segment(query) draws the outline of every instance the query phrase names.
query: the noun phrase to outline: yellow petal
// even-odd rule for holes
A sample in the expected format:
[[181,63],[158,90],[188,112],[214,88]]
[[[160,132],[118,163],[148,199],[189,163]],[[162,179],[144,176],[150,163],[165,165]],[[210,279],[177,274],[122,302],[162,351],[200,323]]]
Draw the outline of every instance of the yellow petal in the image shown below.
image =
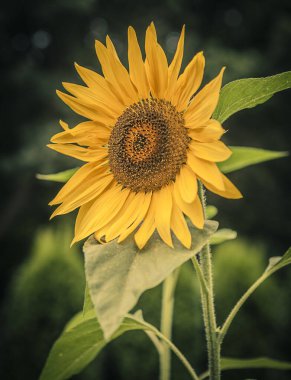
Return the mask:
[[191,246],[191,235],[189,229],[182,212],[181,212],[179,208],[176,204],[174,200],[173,202],[172,209],[171,224],[171,228],[176,236],[179,240],[185,247],[189,249]]
[[168,82],[168,65],[166,56],[162,48],[157,42],[155,29],[153,23],[147,28],[146,35],[145,45],[146,55],[146,71],[152,94],[158,98],[164,98],[165,92],[167,88]]
[[93,236],[99,241],[105,240],[103,241],[108,242],[119,236],[124,227],[130,225],[131,212],[133,203],[137,207],[139,206],[134,202],[136,194],[134,192],[130,192],[125,202],[119,212],[111,221],[101,228],[97,229]]
[[75,224],[75,235],[71,243],[71,247],[76,241],[77,243],[78,239],[76,239],[76,235],[79,230],[80,230],[80,226],[89,209],[91,208],[95,201],[95,199],[92,200],[81,206],[78,212]]
[[86,181],[80,185],[76,191],[72,192],[65,198],[63,202],[53,213],[50,219],[58,215],[68,213],[97,197],[105,191],[105,190],[110,184],[113,180],[113,177],[111,173],[101,177],[91,178],[91,180]]
[[63,202],[63,201],[71,192],[76,191],[82,183],[90,179],[90,178],[94,178],[99,175],[100,171],[100,166],[94,162],[92,163],[88,163],[84,165],[79,169],[77,171],[66,183],[61,189],[56,196],[49,204],[50,205],[55,205]]
[[204,225],[204,213],[201,202],[199,196],[197,196],[194,201],[193,203],[194,213],[194,219],[193,217],[194,224],[197,228],[202,229]]
[[141,226],[135,234],[134,237],[136,243],[139,249],[142,249],[152,235],[155,229],[155,221],[154,217],[155,217],[156,206],[155,201],[153,197],[151,197],[151,201],[149,206],[148,211]]
[[152,21],[149,26],[148,28],[151,29],[151,32],[155,41],[157,41],[157,34],[155,26],[153,21]]
[[51,148],[51,149],[68,156],[87,162],[99,161],[104,160],[105,163],[105,159],[108,155],[108,149],[104,147],[94,148],[94,149],[82,147],[72,144],[47,144],[47,147]]
[[119,243],[126,239],[140,224],[143,220],[148,211],[152,198],[152,192],[144,194],[144,198],[143,203],[140,203],[138,208],[137,206],[136,210],[132,213],[132,224],[122,232],[121,233],[119,237],[118,242]]
[[197,195],[195,199],[192,203],[188,203],[183,200],[177,187],[175,183],[174,186],[174,199],[177,205],[183,213],[189,217],[193,225],[194,225],[198,228],[203,228],[204,222],[204,215],[202,207],[200,200],[198,196]]
[[210,142],[198,142],[192,141],[189,145],[190,148],[194,155],[208,161],[217,162],[225,161],[227,159],[231,156],[232,152],[224,143],[220,141]]
[[135,220],[138,214],[136,212],[144,200],[145,193],[133,193],[132,191],[129,195],[123,207],[115,218],[110,223],[107,227],[105,237],[107,241],[113,240],[117,237],[132,224]]
[[148,209],[150,201],[150,197],[148,197],[148,194],[142,193],[135,193],[131,192],[128,197],[122,208],[116,217],[106,226],[99,232],[105,236],[105,240],[108,241],[112,240],[119,236],[119,242],[124,240],[138,225],[141,221]]
[[[69,203],[77,201],[85,196],[91,192],[93,192],[98,189],[101,185],[102,187],[103,181],[107,181],[107,177],[108,178],[114,179],[108,167],[104,166],[96,166],[92,169],[89,168],[89,166],[93,167],[91,163],[85,165],[78,170],[69,180],[63,187],[54,199],[54,200],[50,202],[50,205],[54,205],[60,203]],[[83,169],[87,166],[86,171]]]
[[216,187],[212,184],[206,181],[202,180],[206,188],[214,193],[215,193],[225,198],[232,199],[237,199],[242,198],[242,194],[241,193],[237,188],[227,177],[222,174],[221,173],[224,184],[224,190],[221,190]]
[[205,124],[193,129],[188,129],[188,135],[194,140],[202,142],[212,142],[216,140],[219,140],[221,136],[225,133],[225,130],[224,130],[219,122],[213,119],[209,119]]
[[153,193],[153,198],[155,198],[156,209],[155,212],[155,224],[158,232],[161,237],[166,244],[173,247],[172,239],[170,229],[171,224],[172,202],[172,184],[164,187],[160,190]]
[[69,129],[69,127],[68,123],[65,122],[61,120],[59,120],[59,123],[63,129],[64,131],[65,129],[65,131]]
[[139,94],[140,98],[147,98],[149,95],[149,86],[146,74],[143,60],[140,48],[135,31],[132,27],[128,27],[128,57],[130,77],[133,83],[137,89]]
[[168,101],[172,98],[174,89],[176,85],[182,62],[184,49],[185,24],[182,29],[175,54],[173,59],[169,67],[168,76],[168,86],[165,97]]
[[100,62],[104,76],[116,89],[118,92],[119,96],[123,99],[125,104],[129,105],[139,100],[137,94],[137,93],[131,81],[128,73],[124,66],[121,64],[120,60],[116,58],[115,54],[112,50],[108,49],[102,44],[97,40],[95,44],[97,56]]
[[222,174],[217,167],[215,163],[204,160],[200,158],[194,156],[190,149],[188,153],[187,162],[190,167],[197,176],[197,177],[207,181],[215,186],[220,190],[224,190],[224,183],[222,178]]
[[108,102],[107,98],[103,96],[102,97],[102,93],[93,90],[87,87],[81,86],[76,84],[63,82],[63,87],[69,92],[77,98],[89,104],[93,108],[95,108],[102,112],[111,116],[114,118],[118,117],[124,110],[124,106],[119,103],[115,101]]
[[219,75],[210,82],[205,86],[203,88],[193,99],[184,114],[186,128],[194,128],[202,125],[208,121],[211,117],[215,109],[218,102],[220,89],[221,88],[223,72],[224,72],[225,68],[220,71]]
[[115,185],[103,193],[97,198],[84,216],[77,228],[75,236],[74,241],[78,241],[86,237],[104,226],[112,220],[118,213],[123,206],[131,190],[126,189],[122,189],[121,185]]
[[92,105],[87,103],[86,101],[79,99],[61,92],[57,90],[56,92],[57,94],[63,101],[66,104],[74,111],[78,114],[87,118],[106,125],[111,125],[115,123],[115,118],[99,110],[98,111],[98,107],[92,107]]
[[205,63],[205,59],[202,51],[201,53],[196,54],[192,60],[188,65],[181,76],[178,79],[174,95],[172,99],[172,102],[176,107],[179,112],[185,110],[189,103],[189,101],[193,94],[197,91],[201,84],[204,72]]
[[115,59],[117,59],[121,64],[121,62],[118,55],[114,45],[112,41],[108,35],[106,37],[106,44],[108,51],[112,54]]
[[195,175],[191,169],[186,165],[184,165],[181,169],[179,174],[177,175],[175,183],[177,183],[178,188],[180,192],[181,196],[184,201],[188,203],[192,203],[197,195],[198,188],[197,187],[197,179]]
[[[75,67],[79,75],[87,86],[91,88],[98,88],[99,91],[103,91],[106,93],[110,94],[110,90],[106,81],[104,77],[94,71],[84,67],[75,63]],[[111,94],[112,97],[115,94]]]
[[110,135],[111,129],[95,122],[91,121],[86,121],[88,122],[83,122],[71,129],[68,128],[62,132],[56,134],[51,138],[51,142],[60,144],[75,143],[79,145],[88,146],[94,146],[108,143]]
[[123,106],[123,108],[125,104],[119,96],[116,93],[113,86],[110,85],[103,76],[91,70],[81,66],[75,63],[75,67],[79,75],[87,86],[99,93],[103,98],[105,103],[112,104],[117,104],[118,107]]

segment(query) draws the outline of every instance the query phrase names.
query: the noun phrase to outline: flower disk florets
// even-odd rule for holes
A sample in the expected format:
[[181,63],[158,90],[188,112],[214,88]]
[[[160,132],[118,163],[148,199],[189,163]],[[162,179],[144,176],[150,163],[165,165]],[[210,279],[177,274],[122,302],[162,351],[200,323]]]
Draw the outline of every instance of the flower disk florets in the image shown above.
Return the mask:
[[184,126],[183,114],[177,111],[175,107],[169,102],[161,99],[149,98],[134,104],[126,109],[123,114],[119,117],[111,133],[109,141],[109,164],[116,181],[126,188],[128,188],[135,192],[148,192],[158,190],[175,180],[176,176],[187,159],[187,150],[190,139],[187,134],[187,130]]

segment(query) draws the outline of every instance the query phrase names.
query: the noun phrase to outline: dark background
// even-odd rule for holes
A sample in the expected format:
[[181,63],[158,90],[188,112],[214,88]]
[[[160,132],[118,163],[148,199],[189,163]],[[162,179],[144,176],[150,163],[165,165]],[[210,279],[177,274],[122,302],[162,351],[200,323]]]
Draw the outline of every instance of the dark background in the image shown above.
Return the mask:
[[[128,25],[134,25],[142,42],[146,26],[153,20],[157,27],[159,38],[169,58],[172,57],[181,26],[186,23],[186,48],[184,64],[199,50],[204,50],[207,64],[206,80],[216,75],[221,66],[227,66],[224,83],[239,78],[271,75],[290,69],[291,5],[290,0],[240,1],[166,0],[162,1],[63,0],[15,1],[11,0],[1,6],[0,20],[1,100],[1,191],[0,236],[1,240],[0,313],[1,336],[0,377],[5,380],[36,379],[43,365],[49,349],[68,319],[81,308],[84,284],[80,246],[69,251],[69,244],[73,228],[73,220],[69,215],[49,223],[50,208],[47,204],[59,188],[58,184],[39,181],[34,177],[37,172],[48,173],[76,166],[77,162],[51,151],[45,147],[51,135],[59,131],[58,118],[72,123],[78,118],[55,96],[55,89],[60,88],[62,81],[80,82],[73,68],[73,62],[99,70],[94,51],[94,38],[104,41],[107,33],[112,37],[122,58],[126,58],[126,38]],[[244,194],[243,200],[231,201],[210,196],[210,202],[219,208],[218,219],[222,227],[231,227],[239,232],[239,239],[214,250],[216,269],[215,279],[219,321],[221,322],[237,298],[264,269],[269,257],[283,254],[290,242],[290,159],[286,158],[246,169],[230,176]],[[272,279],[258,291],[242,310],[225,341],[224,355],[237,357],[268,356],[291,361],[290,343],[291,323],[291,269],[287,268]],[[253,109],[244,111],[230,118],[224,125],[229,131],[225,139],[228,144],[259,147],[276,150],[290,150],[290,92],[286,91],[275,96],[265,104]],[[130,333],[109,346],[100,356],[78,379],[86,380],[139,379],[155,379],[158,375],[157,355],[142,333]],[[200,371],[205,367],[205,347],[201,322],[197,286],[190,267],[186,265],[178,285],[174,339]],[[225,379],[290,379],[290,372],[249,370],[225,373]],[[158,323],[160,288],[145,294],[141,301],[148,319]],[[174,360],[173,379],[188,379],[185,370]]]

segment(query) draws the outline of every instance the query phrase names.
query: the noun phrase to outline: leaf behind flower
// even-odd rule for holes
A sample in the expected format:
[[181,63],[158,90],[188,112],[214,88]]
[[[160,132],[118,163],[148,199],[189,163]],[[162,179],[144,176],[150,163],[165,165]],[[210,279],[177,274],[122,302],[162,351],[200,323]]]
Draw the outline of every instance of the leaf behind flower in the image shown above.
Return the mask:
[[286,72],[271,76],[262,78],[251,78],[236,80],[227,84],[222,88],[218,104],[212,117],[222,123],[235,113],[246,108],[252,108],[267,101],[276,93],[291,87],[291,71]]
[[219,167],[222,172],[229,173],[253,165],[267,161],[284,157],[288,156],[288,152],[284,152],[267,150],[258,148],[250,147],[235,146],[231,146],[232,154],[229,159],[223,162],[219,163]]
[[57,173],[47,174],[36,174],[36,178],[42,180],[50,181],[59,182],[63,183],[68,181],[72,176],[79,168],[77,167],[78,168],[74,168],[63,171]]
[[91,298],[94,305],[97,316],[104,333],[106,339],[109,339],[111,335],[115,332],[121,323],[124,317],[136,304],[139,298],[143,292],[158,285],[173,271],[198,253],[218,227],[218,223],[214,221],[206,221],[204,229],[191,229],[192,239],[192,246],[190,250],[185,248],[175,239],[175,249],[172,249],[161,241],[157,234],[154,235],[148,244],[143,250],[139,251],[132,237],[128,238],[125,242],[119,244],[115,241],[105,244],[100,244],[92,237],[88,239],[84,246],[85,265],[86,277]]

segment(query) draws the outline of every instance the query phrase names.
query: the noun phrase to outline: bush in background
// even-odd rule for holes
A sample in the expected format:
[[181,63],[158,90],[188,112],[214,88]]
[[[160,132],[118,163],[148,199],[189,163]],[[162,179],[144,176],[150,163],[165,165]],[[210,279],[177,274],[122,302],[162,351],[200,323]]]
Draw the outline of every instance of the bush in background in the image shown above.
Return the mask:
[[31,254],[15,273],[7,292],[4,313],[5,332],[2,357],[3,361],[3,379],[36,379],[44,363],[50,347],[61,331],[68,319],[82,307],[84,287],[84,274],[80,252],[75,248],[69,249],[72,238],[72,226],[62,225],[57,228],[49,228],[43,229],[36,233],[33,249]]

